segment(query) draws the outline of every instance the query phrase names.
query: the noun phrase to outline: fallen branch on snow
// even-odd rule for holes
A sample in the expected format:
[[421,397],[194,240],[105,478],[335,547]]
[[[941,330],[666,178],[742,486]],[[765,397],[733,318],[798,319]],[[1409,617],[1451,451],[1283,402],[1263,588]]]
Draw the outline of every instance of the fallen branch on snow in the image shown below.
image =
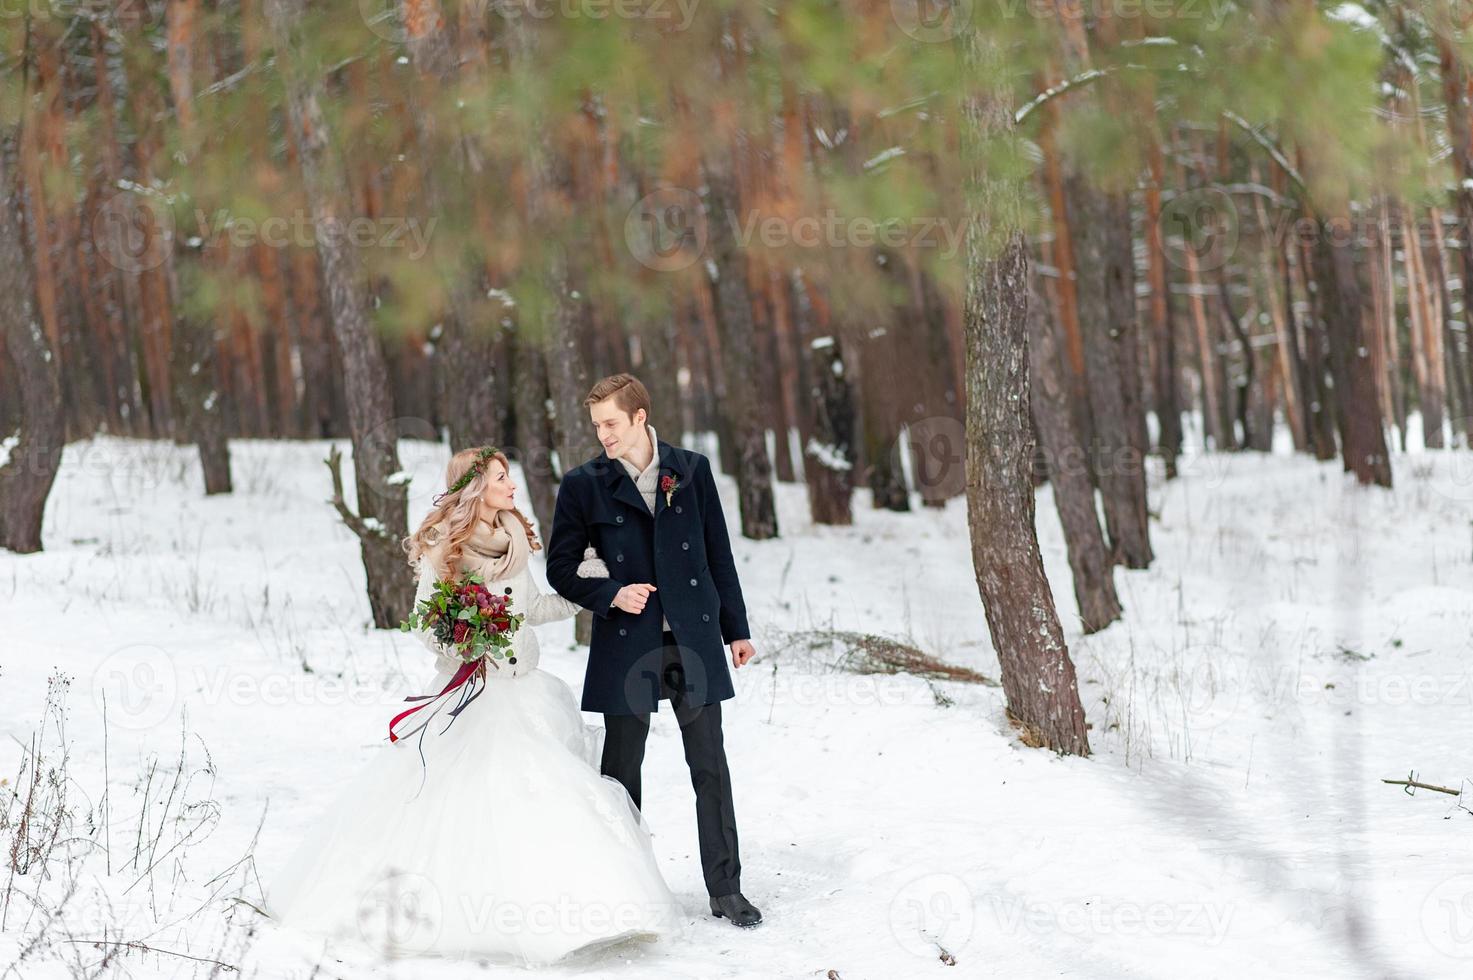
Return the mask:
[[1409,772],[1408,779],[1402,780],[1382,779],[1383,783],[1403,786],[1407,795],[1414,795],[1414,789],[1420,788],[1455,796],[1462,796],[1461,790],[1421,782],[1416,780],[1416,772]]

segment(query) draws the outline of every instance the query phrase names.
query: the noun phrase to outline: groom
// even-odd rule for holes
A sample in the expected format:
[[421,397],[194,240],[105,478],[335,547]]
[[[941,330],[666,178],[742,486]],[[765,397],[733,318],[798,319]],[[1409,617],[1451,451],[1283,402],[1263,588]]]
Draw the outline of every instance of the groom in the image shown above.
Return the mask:
[[[641,801],[641,768],[651,715],[668,698],[678,722],[695,793],[700,855],[712,913],[739,926],[755,926],[763,917],[740,892],[740,865],[731,786],[721,730],[721,702],[735,696],[722,648],[729,643],[732,666],[740,668],[755,655],[721,504],[706,456],[660,441],[647,419],[651,409],[649,394],[637,377],[620,373],[596,383],[584,401],[604,453],[566,472],[559,487],[546,563],[548,583],[560,594],[595,613],[581,709],[603,713],[606,733],[601,769],[624,784],[637,808]],[[590,543],[610,570],[610,578],[580,578],[576,570]]]

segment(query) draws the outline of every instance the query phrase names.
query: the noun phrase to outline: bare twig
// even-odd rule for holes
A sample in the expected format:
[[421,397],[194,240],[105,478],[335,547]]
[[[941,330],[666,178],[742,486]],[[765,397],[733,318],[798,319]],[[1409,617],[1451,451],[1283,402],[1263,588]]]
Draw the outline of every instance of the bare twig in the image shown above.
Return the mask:
[[344,498],[341,465],[342,455],[335,443],[330,449],[329,457],[324,461],[331,473],[333,492],[330,502],[337,511],[346,525],[361,539],[370,538],[381,538],[386,535],[382,526],[372,525],[356,514],[347,506]]
[[106,946],[118,946],[132,950],[159,953],[210,964],[234,972],[240,971],[237,966],[218,960],[206,957],[201,957],[166,949],[150,946],[140,941],[132,940],[121,940],[69,939],[62,942],[77,943],[89,943],[99,947]]
[[1406,780],[1400,780],[1382,779],[1383,783],[1403,786],[1407,795],[1414,795],[1414,789],[1420,788],[1455,796],[1462,796],[1461,790],[1420,782],[1415,779],[1415,772],[1411,772]]

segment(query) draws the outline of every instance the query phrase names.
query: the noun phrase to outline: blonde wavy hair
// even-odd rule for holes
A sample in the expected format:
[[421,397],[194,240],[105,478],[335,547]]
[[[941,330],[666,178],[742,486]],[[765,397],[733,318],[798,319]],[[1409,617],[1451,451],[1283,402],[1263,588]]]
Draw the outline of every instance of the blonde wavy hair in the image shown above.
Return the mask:
[[[431,509],[415,532],[402,539],[401,544],[411,565],[415,565],[432,550],[438,550],[441,564],[435,570],[437,578],[444,578],[453,570],[458,570],[464,542],[471,536],[478,518],[478,502],[491,476],[491,461],[498,462],[508,473],[511,465],[503,452],[497,451],[491,453],[479,471],[457,492],[444,494]],[[466,474],[476,462],[479,455],[490,447],[473,447],[454,454],[446,466],[445,486],[452,486]],[[539,551],[542,547],[529,519],[514,506],[509,510],[524,526],[532,552]]]

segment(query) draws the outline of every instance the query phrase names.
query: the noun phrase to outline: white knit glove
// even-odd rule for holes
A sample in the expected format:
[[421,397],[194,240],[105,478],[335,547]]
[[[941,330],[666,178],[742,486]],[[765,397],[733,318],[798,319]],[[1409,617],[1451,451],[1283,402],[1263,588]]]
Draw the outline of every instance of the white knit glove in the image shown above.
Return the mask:
[[576,573],[579,578],[607,578],[611,576],[605,563],[598,555],[594,547],[590,546],[585,549],[584,559],[579,565]]

